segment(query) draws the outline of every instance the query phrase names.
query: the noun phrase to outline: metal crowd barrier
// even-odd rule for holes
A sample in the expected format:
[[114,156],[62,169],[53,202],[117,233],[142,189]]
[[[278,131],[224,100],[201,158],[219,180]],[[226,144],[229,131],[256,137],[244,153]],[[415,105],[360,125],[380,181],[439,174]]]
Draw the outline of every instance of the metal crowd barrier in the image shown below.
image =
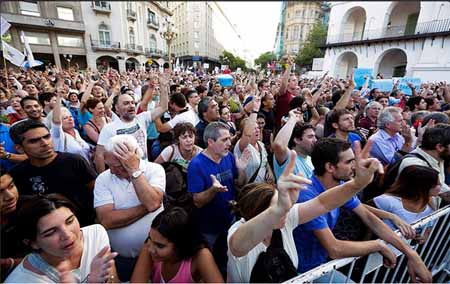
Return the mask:
[[[409,282],[410,278],[407,269],[407,258],[399,251],[389,244],[389,246],[397,256],[397,263],[395,267],[391,269],[383,267],[383,259],[380,253],[373,253],[367,256],[359,257],[353,257],[333,260],[311,270],[287,281],[284,283],[310,283],[326,274],[331,273],[329,284],[333,282],[336,270],[337,270],[346,276],[346,282],[369,283],[404,283]],[[441,284],[450,274],[450,205],[447,206],[420,220],[412,225],[414,229],[426,227],[433,223],[430,234],[426,241],[420,245],[413,245],[412,247],[420,256],[432,273],[434,281]],[[397,229],[396,234],[401,236],[401,234]],[[410,244],[411,240],[404,240]]]

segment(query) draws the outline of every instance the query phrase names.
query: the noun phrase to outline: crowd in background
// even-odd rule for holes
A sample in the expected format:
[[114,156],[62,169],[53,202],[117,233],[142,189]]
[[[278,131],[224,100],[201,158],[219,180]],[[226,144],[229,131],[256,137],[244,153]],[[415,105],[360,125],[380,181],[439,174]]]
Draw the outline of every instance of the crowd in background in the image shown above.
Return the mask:
[[172,71],[167,64],[159,69],[119,71],[62,70],[50,65],[44,71],[8,69],[0,74],[0,137],[1,280],[8,282],[173,282],[282,282],[333,259],[379,252],[384,257],[386,266],[395,267],[396,257],[386,244],[376,239],[381,238],[406,254],[411,281],[431,282],[431,274],[416,252],[393,232],[397,229],[413,243],[424,243],[431,227],[413,230],[410,224],[447,205],[450,199],[450,85],[446,82],[426,82],[419,86],[409,85],[412,95],[405,95],[396,84],[389,93],[371,87],[367,77],[362,87],[356,88],[353,76],[339,80],[325,73],[321,78],[307,78],[292,71],[293,60],[289,57],[282,73],[240,72],[217,74],[203,69]]

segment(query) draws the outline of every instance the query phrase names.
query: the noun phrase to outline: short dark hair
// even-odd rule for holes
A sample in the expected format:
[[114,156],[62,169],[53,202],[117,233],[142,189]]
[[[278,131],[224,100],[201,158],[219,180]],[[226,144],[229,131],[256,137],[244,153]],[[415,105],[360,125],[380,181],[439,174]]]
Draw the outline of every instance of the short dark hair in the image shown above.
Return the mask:
[[259,81],[257,85],[258,89],[262,87],[265,83],[269,83],[270,82],[266,79],[261,79],[263,80]]
[[96,108],[96,107],[100,102],[101,104],[101,101],[95,98],[91,98],[86,101],[85,107],[88,111],[89,110]]
[[178,142],[178,138],[186,132],[191,133],[194,135],[195,138],[196,132],[196,128],[189,122],[182,122],[184,123],[179,123],[175,126],[173,130],[174,134],[174,139],[176,144]]
[[426,129],[423,135],[421,146],[421,148],[425,149],[426,150],[434,150],[437,144],[441,144],[445,147],[449,145],[450,143],[450,125],[448,124],[439,123],[434,126],[434,127]]
[[445,113],[436,111],[434,112],[429,113],[423,118],[422,125],[423,125],[427,124],[429,120],[433,119],[434,120],[436,124],[441,123],[448,124],[450,121],[450,119]]
[[198,86],[195,88],[198,94],[199,92],[199,94],[205,92],[207,90],[204,86],[200,85],[201,86]]
[[18,212],[17,223],[18,232],[21,240],[25,240],[34,241],[37,235],[37,225],[40,219],[45,216],[49,214],[58,208],[65,207],[71,210],[75,215],[76,211],[76,208],[74,204],[64,196],[60,194],[50,194],[46,195],[37,195],[31,198],[24,203]]
[[175,91],[177,87],[180,87],[180,85],[176,84],[172,84],[174,85],[171,85],[169,90],[170,92],[171,93]]
[[190,96],[194,94],[198,94],[196,90],[194,89],[188,89],[185,93],[186,100],[188,100]]
[[313,125],[307,123],[303,124],[301,123],[297,123],[294,128],[291,136],[289,142],[289,148],[291,148],[295,147],[295,144],[294,139],[297,138],[301,140],[305,131],[308,129],[315,129]]
[[415,106],[419,104],[422,99],[424,99],[424,98],[420,96],[415,96],[417,97],[410,97],[406,103],[406,105],[411,109],[409,110],[413,111],[417,108]]
[[39,103],[43,106],[45,106],[45,102],[49,102],[52,98],[58,96],[53,92],[46,92],[39,94]]
[[173,103],[179,107],[182,108],[186,107],[186,103],[187,104],[185,96],[181,93],[175,93],[171,95],[170,99],[170,103]]
[[311,155],[312,163],[314,167],[314,171],[317,176],[321,176],[325,174],[326,171],[325,168],[326,163],[330,163],[335,166],[339,161],[339,154],[349,149],[352,145],[348,142],[337,138],[320,138],[314,146]]
[[44,128],[48,130],[47,126],[41,122],[31,119],[26,119],[13,124],[9,130],[9,133],[10,137],[14,143],[18,145],[22,145],[24,138],[24,134],[28,131],[37,128]]
[[27,96],[23,98],[22,99],[20,102],[21,107],[24,108],[24,106],[25,102],[31,100],[36,102],[41,105],[38,99],[34,97],[30,96]]
[[198,105],[198,115],[200,119],[203,119],[203,115],[208,109],[209,104],[212,99],[211,97],[205,97],[201,99]]

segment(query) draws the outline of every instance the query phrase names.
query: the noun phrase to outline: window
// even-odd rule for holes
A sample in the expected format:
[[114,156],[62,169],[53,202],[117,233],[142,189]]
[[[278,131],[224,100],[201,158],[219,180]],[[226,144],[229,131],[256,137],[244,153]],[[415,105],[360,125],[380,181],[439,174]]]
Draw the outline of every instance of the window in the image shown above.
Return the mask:
[[299,39],[299,26],[297,25],[293,27],[295,28],[294,29],[292,34],[293,40],[295,40]]
[[198,31],[194,31],[194,38],[197,39],[199,38],[199,32]]
[[297,17],[301,17],[302,10],[298,10],[295,12],[296,16]]
[[154,34],[152,34],[151,36],[150,34],[149,46],[150,44],[150,49],[157,49],[157,43],[156,38]]
[[33,16],[40,16],[38,1],[20,1],[19,3],[20,9],[20,13],[24,15]]
[[130,28],[129,31],[129,41],[131,45],[134,45],[135,43],[135,36],[133,28]]
[[105,46],[107,47],[111,45],[111,34],[108,26],[104,24],[100,24],[102,25],[99,25],[99,36],[100,44],[101,46]]
[[194,47],[195,49],[199,49],[200,43],[197,41],[194,42]]
[[73,10],[70,8],[61,7],[57,7],[57,10],[58,18],[63,20],[74,21],[74,19]]
[[[50,39],[48,34],[47,33],[31,32],[24,32],[29,44],[35,44],[46,45],[50,45]],[[21,37],[21,41],[23,44],[23,40]]]
[[81,36],[63,35],[57,35],[58,45],[62,46],[73,47],[83,47],[83,41]]
[[94,6],[105,9],[111,9],[109,1],[94,1]]
[[157,24],[156,14],[152,11],[149,8],[148,11],[148,22],[151,23]]

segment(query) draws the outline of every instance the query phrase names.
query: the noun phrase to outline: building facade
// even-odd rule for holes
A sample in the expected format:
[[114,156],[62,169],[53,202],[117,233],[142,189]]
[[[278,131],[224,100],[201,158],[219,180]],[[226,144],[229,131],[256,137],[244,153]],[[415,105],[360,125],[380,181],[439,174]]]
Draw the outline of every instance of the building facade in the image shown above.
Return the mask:
[[109,67],[117,69],[121,71],[133,69],[139,69],[154,66],[158,66],[167,60],[167,48],[165,40],[160,35],[164,18],[172,15],[168,8],[168,3],[165,1],[123,1],[118,2],[114,1],[82,1],[81,4],[86,30],[84,37],[86,44],[88,66],[94,69],[104,70]]
[[282,9],[280,17],[280,21],[277,28],[277,34],[275,46],[275,51],[279,58],[284,54],[297,54],[300,50],[307,39],[310,31],[317,22],[321,21],[326,24],[324,21],[324,16],[326,12],[326,5],[320,1],[283,1],[282,5]]
[[419,77],[424,81],[448,81],[450,77],[450,2],[446,1],[435,2],[407,1],[389,1],[384,2],[332,2],[331,8],[324,64],[324,70],[328,70],[334,77],[345,78],[351,74],[353,68],[373,68],[373,76],[379,74],[386,78],[407,76],[412,77]]
[[9,33],[11,40],[11,45],[23,52],[24,44],[21,36],[22,30],[27,39],[33,52],[34,58],[41,61],[46,65],[50,63],[55,64],[59,67],[68,67],[69,63],[78,64],[80,68],[85,69],[87,65],[86,57],[87,53],[84,37],[86,25],[83,21],[81,5],[80,2],[74,1],[70,2],[62,1],[1,1],[0,8],[2,17],[12,25],[7,33]]
[[211,66],[219,64],[219,56],[222,54],[223,48],[214,35],[213,24],[213,19],[217,14],[213,6],[215,2],[203,1],[174,1],[169,3],[170,10],[173,14],[172,20],[177,31],[177,36],[173,43],[173,51],[179,64],[183,66],[198,66],[207,63]]

